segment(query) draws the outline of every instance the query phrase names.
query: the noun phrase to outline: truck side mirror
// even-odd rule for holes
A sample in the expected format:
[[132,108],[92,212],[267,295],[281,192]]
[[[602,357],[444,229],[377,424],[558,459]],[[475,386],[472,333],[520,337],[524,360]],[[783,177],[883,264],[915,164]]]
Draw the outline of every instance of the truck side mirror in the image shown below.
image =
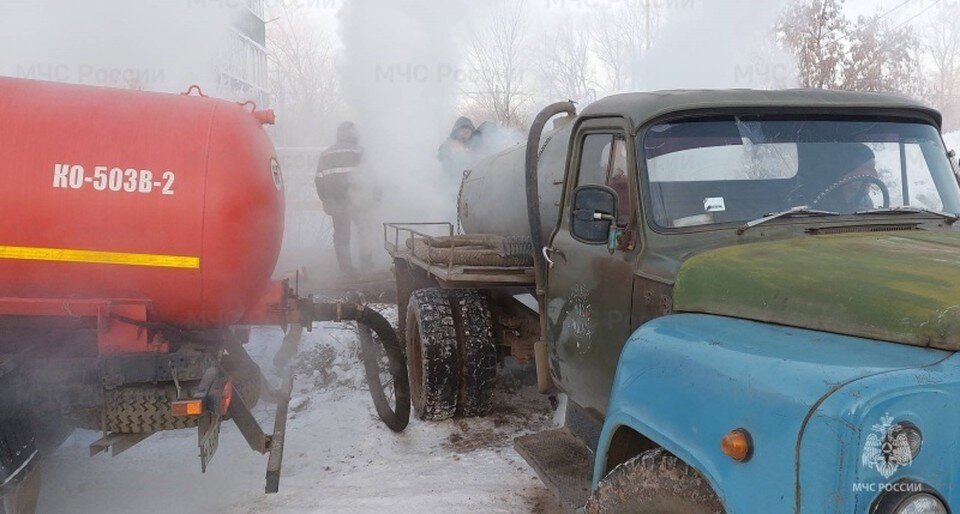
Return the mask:
[[589,244],[607,244],[610,240],[616,217],[618,200],[617,194],[612,188],[598,185],[585,185],[577,188],[574,192],[573,208],[571,214],[571,234],[575,240]]

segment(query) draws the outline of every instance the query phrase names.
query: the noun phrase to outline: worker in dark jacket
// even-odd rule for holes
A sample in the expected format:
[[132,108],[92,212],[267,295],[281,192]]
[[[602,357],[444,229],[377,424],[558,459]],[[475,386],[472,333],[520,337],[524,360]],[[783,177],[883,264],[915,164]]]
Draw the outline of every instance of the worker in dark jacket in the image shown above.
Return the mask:
[[363,149],[359,145],[356,125],[351,122],[344,122],[338,127],[336,143],[321,154],[316,177],[316,187],[325,212],[332,218],[334,233],[333,237],[336,256],[340,270],[346,274],[354,274],[356,270],[353,265],[351,253],[351,228],[356,227],[361,269],[368,269],[372,268],[372,252],[367,214],[370,210],[368,190],[373,181],[363,180]]
[[438,157],[442,164],[446,175],[458,178],[466,170],[471,168],[475,163],[476,156],[472,144],[476,129],[474,124],[468,117],[460,117],[456,122],[447,140],[440,146]]

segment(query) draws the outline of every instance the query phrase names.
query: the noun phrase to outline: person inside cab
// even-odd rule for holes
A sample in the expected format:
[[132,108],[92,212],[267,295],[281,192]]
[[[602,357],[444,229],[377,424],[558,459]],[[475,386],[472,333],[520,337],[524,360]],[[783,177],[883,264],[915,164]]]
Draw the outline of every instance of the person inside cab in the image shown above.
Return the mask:
[[876,203],[870,193],[882,185],[876,166],[875,154],[868,145],[861,143],[833,143],[829,144],[803,143],[798,145],[799,170],[797,174],[797,186],[790,198],[790,203],[794,205],[806,205],[810,208],[847,214],[877,208]]

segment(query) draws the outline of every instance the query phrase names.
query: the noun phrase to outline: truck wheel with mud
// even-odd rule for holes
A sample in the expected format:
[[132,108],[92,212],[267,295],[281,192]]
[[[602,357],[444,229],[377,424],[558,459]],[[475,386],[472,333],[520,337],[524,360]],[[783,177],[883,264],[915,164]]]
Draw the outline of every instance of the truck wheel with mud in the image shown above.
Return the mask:
[[458,343],[451,305],[447,293],[440,289],[422,289],[411,294],[406,314],[405,336],[411,399],[415,414],[421,419],[436,421],[449,419],[455,414],[458,396]]
[[712,514],[724,512],[723,506],[706,479],[695,470],[665,450],[658,448],[644,453],[617,466],[602,480],[586,505],[586,512],[590,514],[607,513],[632,513],[639,512],[659,514]]
[[40,489],[40,454],[33,427],[22,418],[0,418],[0,486],[0,514],[19,514],[35,512]]
[[36,512],[42,480],[40,467],[37,465],[24,472],[25,476],[21,482],[0,491],[0,514],[32,514]]
[[460,385],[456,415],[462,417],[486,416],[493,406],[493,392],[496,380],[497,356],[497,349],[494,337],[491,312],[487,297],[477,290],[458,290],[452,295],[453,307],[453,314],[459,347],[460,365]]

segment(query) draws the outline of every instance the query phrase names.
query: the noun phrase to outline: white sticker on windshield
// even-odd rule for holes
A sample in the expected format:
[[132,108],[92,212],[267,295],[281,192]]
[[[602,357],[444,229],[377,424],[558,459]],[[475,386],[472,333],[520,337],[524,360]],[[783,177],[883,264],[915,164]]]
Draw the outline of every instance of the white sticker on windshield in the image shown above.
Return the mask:
[[723,197],[713,197],[709,198],[704,198],[704,211],[709,213],[710,212],[721,212],[725,211],[725,202]]

